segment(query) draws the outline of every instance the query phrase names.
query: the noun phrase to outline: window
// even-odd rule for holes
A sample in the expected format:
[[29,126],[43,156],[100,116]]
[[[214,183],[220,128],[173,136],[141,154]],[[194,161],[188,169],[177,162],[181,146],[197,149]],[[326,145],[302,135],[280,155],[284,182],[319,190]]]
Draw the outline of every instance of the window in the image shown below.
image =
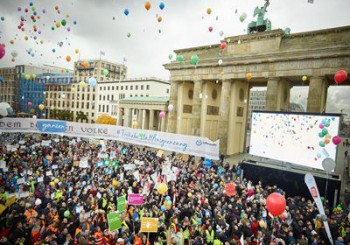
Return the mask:
[[140,97],[143,97],[143,94],[141,94]]
[[104,91],[106,91],[106,86],[104,86]]
[[103,105],[102,108],[102,112],[105,112],[105,105]]
[[130,96],[131,97],[133,97],[131,93]]
[[98,111],[101,112],[101,105],[99,105],[99,107]]
[[114,99],[114,95],[111,95],[111,99],[113,102]]
[[92,102],[92,109],[95,109],[95,102]]
[[84,109],[84,102],[81,102],[81,108]]
[[76,102],[76,108],[79,109],[79,102]]
[[92,117],[94,117],[94,113],[92,111],[91,116]]
[[150,89],[150,85],[146,85],[146,89],[149,90]]
[[133,90],[133,85],[130,85],[130,90]]
[[138,85],[135,85],[135,90],[138,90]]
[[92,95],[92,100],[95,101],[95,94]]
[[107,90],[108,88],[108,92],[110,90],[110,86],[108,86]]
[[82,100],[84,100],[85,94],[83,92],[82,96]]
[[106,107],[106,111],[108,114],[109,110],[109,105],[107,105]]
[[125,89],[126,90],[128,90],[128,86],[126,84]]
[[149,94],[146,94],[146,97],[149,97]]
[[141,90],[145,89],[144,88],[144,85],[141,85]]
[[109,102],[109,95],[107,95],[107,99]]
[[87,99],[89,102],[90,98],[90,94],[87,94]]
[[167,88],[166,93],[169,94],[169,89],[168,90]]
[[104,94],[103,99],[104,102],[106,99]]
[[112,90],[114,90],[114,86],[112,86]]
[[118,86],[116,86],[116,90],[118,90]]
[[90,103],[88,102],[87,101],[86,108],[86,109],[90,109],[89,108]]
[[122,87],[121,85],[120,90],[123,90],[123,86]]

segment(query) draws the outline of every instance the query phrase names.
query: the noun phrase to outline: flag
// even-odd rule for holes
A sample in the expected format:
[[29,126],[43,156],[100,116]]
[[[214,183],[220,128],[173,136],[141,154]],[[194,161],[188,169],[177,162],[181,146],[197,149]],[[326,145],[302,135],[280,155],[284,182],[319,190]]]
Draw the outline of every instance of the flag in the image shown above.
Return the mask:
[[105,56],[105,52],[104,51],[100,51],[100,55],[101,55]]

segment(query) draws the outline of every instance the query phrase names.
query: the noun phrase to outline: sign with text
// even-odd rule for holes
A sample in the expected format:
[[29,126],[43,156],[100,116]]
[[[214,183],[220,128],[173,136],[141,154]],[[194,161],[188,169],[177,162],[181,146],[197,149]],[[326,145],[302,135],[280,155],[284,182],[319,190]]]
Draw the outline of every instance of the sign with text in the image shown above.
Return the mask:
[[131,205],[143,205],[144,201],[144,199],[143,195],[137,194],[129,194],[128,197],[128,204]]
[[121,225],[122,221],[120,216],[117,212],[114,212],[107,214],[107,218],[108,226],[110,231],[114,231],[121,228],[122,227]]
[[117,202],[117,209],[120,213],[124,211],[125,209],[126,201],[126,197],[124,196],[120,196],[122,197],[118,197]]
[[66,121],[40,119],[26,118],[2,118],[0,121],[0,132],[44,133],[52,134],[56,134],[73,137],[91,138],[116,140],[132,144],[146,146],[167,151],[176,152],[183,154],[187,154],[217,160],[219,159],[219,140],[215,141],[215,142],[203,137],[168,133],[164,132],[148,130],[143,130],[143,134],[139,134],[139,130],[126,127],[111,125],[94,124],[70,122]]
[[150,218],[142,217],[141,220],[141,226],[140,231],[143,232],[149,232],[151,233],[158,232],[158,218]]

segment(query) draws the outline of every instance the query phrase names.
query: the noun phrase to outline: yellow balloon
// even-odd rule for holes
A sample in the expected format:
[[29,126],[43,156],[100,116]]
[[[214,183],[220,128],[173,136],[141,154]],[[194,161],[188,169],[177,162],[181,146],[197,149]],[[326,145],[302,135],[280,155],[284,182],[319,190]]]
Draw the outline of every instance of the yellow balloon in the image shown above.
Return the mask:
[[59,183],[59,179],[56,178],[54,181],[55,184]]
[[61,25],[61,23],[60,22],[56,22],[56,24],[55,24],[58,29]]
[[25,74],[25,79],[28,80],[32,77],[31,76],[30,74]]
[[308,79],[307,76],[304,75],[302,78],[302,81],[306,81]]
[[36,74],[32,74],[32,78],[35,79],[36,79],[37,75]]
[[252,73],[246,73],[246,78],[249,82],[252,78]]
[[49,183],[51,187],[54,187],[55,185],[55,183],[53,181]]
[[207,14],[210,15],[212,11],[211,8],[207,8]]
[[75,49],[75,53],[78,54],[79,53],[79,49]]
[[135,127],[137,127],[138,123],[137,121],[133,121],[132,125]]
[[45,106],[42,104],[41,104],[38,106],[41,111],[44,110]]
[[86,85],[87,84],[83,81],[82,81],[78,84],[82,87],[85,87]]
[[163,195],[168,189],[166,184],[165,183],[161,183],[160,185],[159,183],[158,190],[159,194]]
[[74,92],[72,93],[76,92],[75,88],[71,88],[71,92]]

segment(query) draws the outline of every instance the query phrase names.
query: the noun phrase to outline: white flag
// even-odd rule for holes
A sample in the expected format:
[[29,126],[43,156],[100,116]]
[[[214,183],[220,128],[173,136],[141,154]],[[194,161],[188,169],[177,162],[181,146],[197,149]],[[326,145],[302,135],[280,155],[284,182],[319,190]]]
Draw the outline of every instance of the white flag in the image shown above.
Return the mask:
[[[322,217],[326,216],[322,202],[320,196],[316,182],[314,178],[314,176],[309,173],[308,173],[306,174],[305,175],[304,180],[314,200],[321,216]],[[326,232],[331,244],[333,245],[333,242],[332,237],[328,223],[327,220],[323,221],[323,222]]]

